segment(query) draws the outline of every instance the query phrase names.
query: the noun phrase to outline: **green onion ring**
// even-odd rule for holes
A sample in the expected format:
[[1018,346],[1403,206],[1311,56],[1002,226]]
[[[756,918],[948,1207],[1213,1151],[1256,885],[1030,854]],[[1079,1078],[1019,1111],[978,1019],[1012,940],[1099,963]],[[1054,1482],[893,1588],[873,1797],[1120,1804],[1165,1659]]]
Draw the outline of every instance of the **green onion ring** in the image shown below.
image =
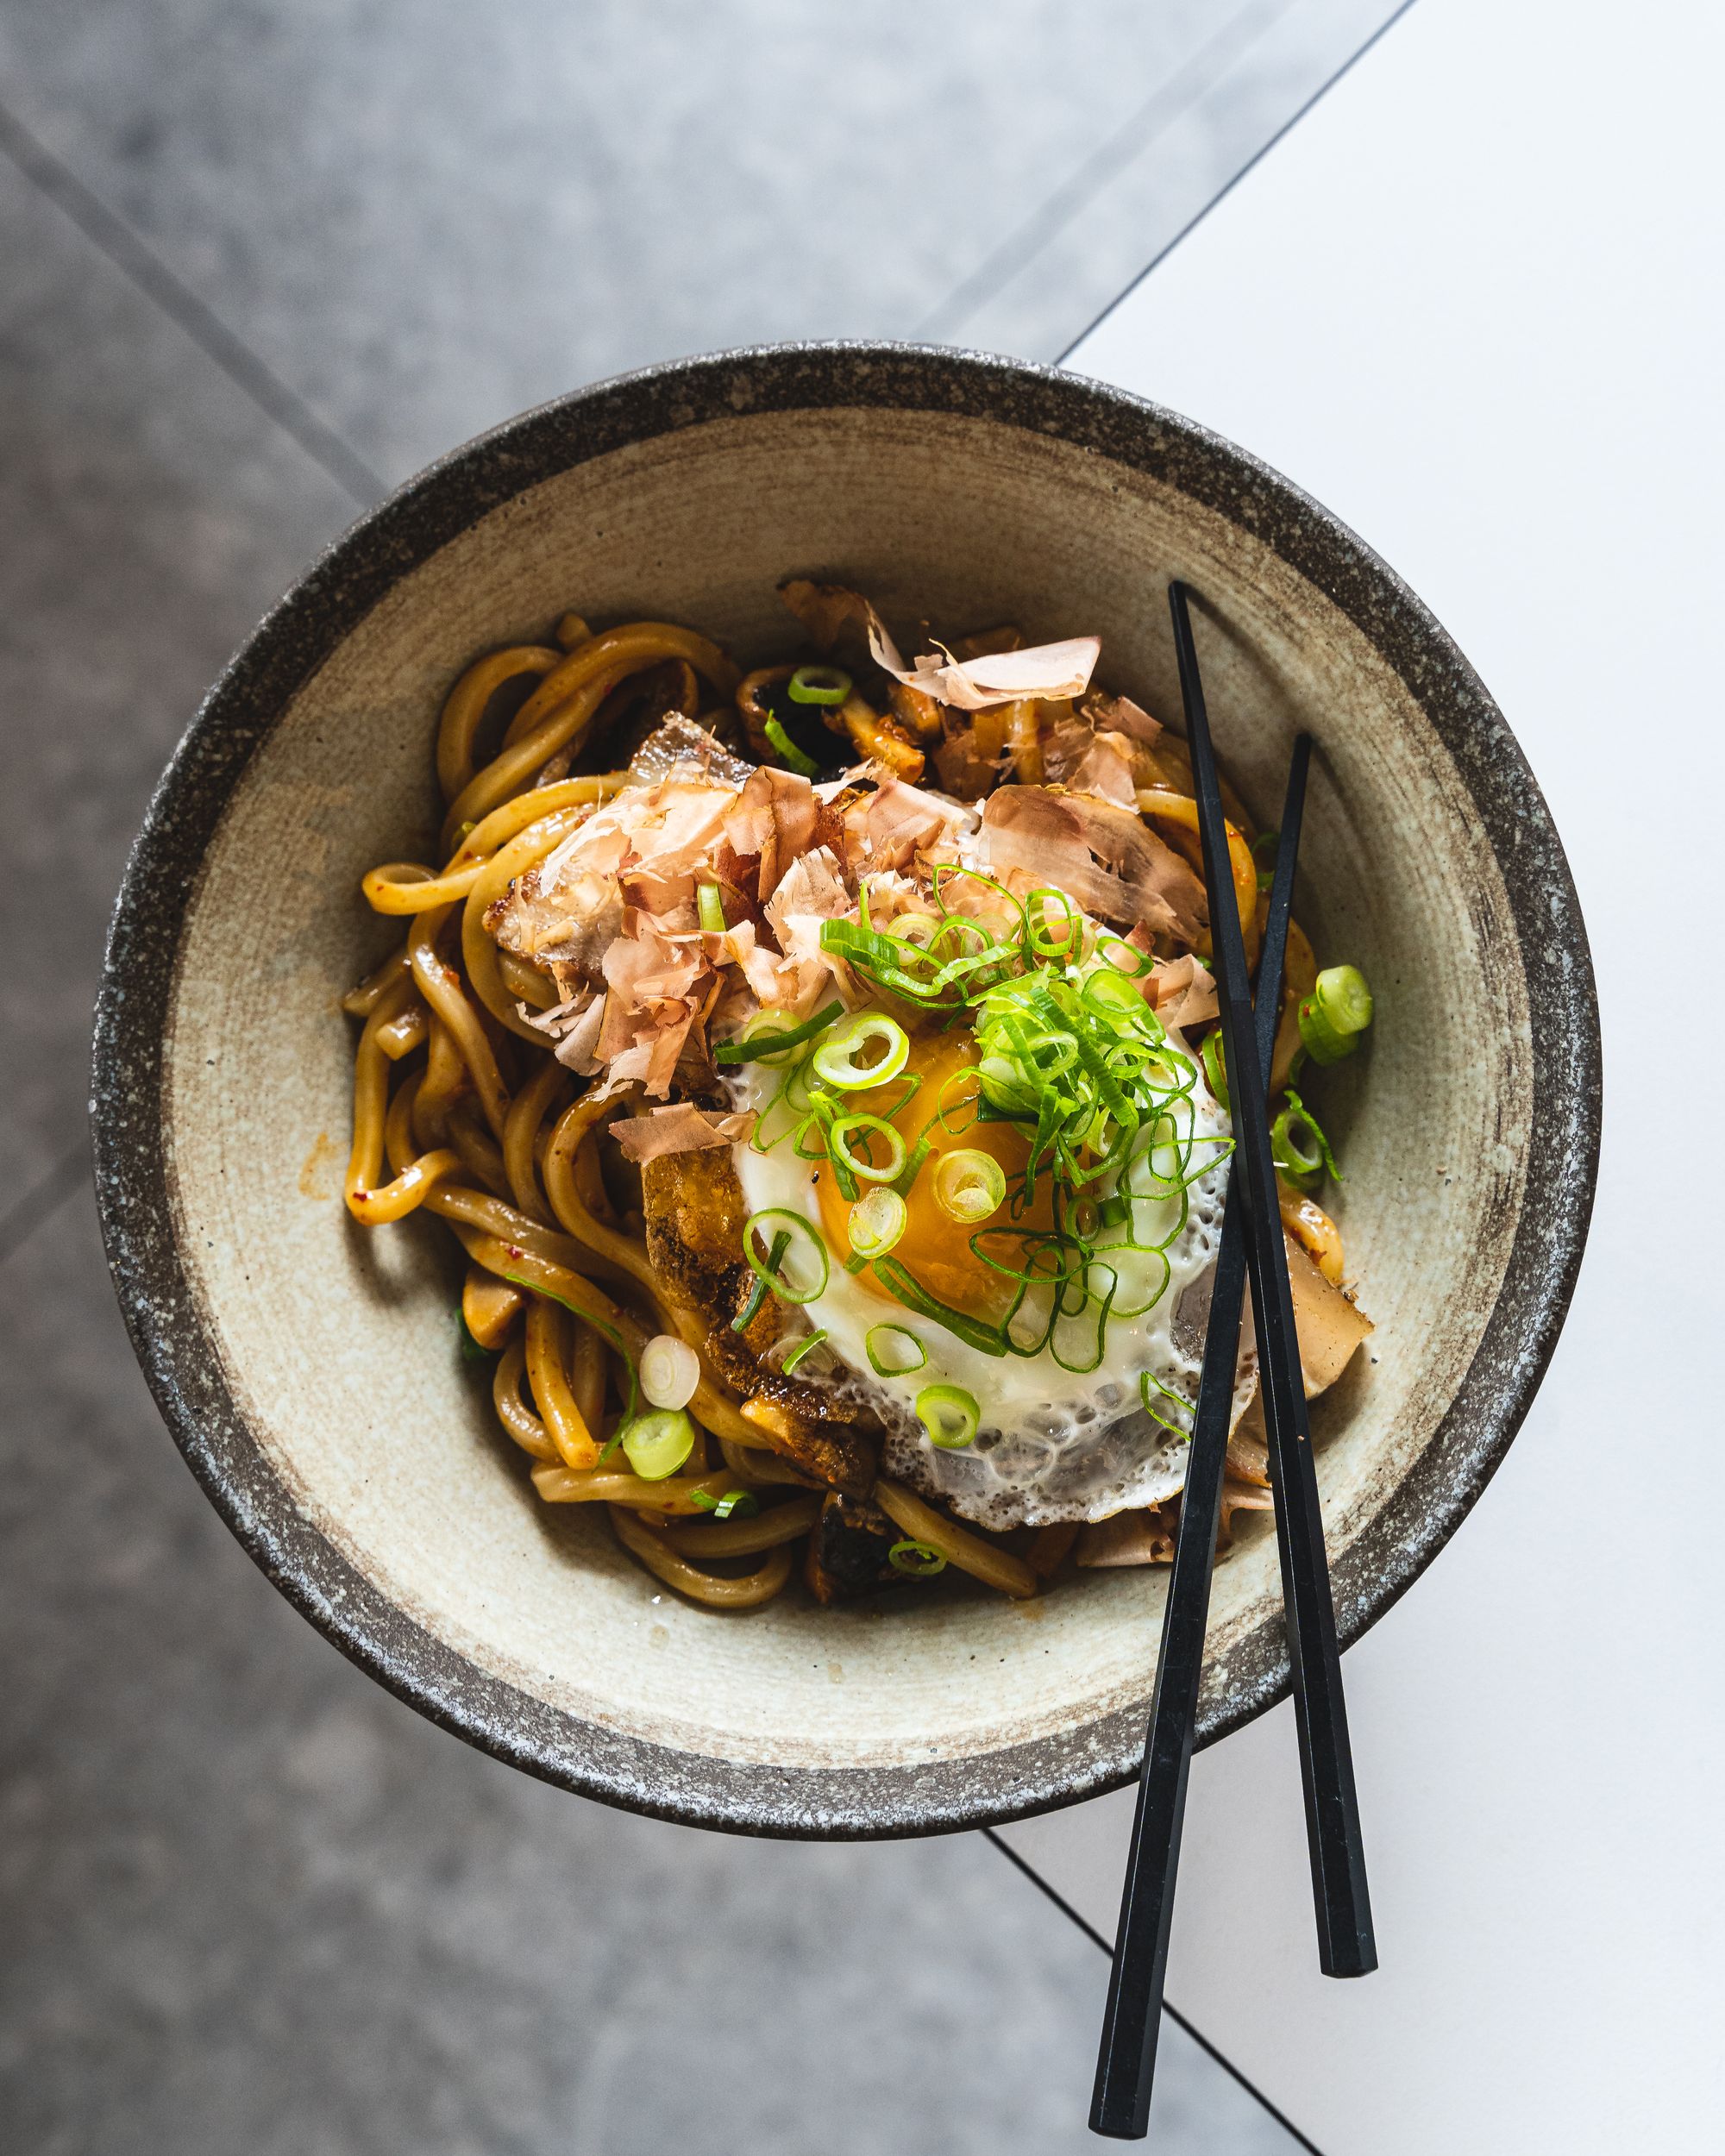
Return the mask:
[[[750,1216],[743,1226],[743,1244],[744,1257],[759,1280],[782,1300],[800,1306],[818,1298],[827,1287],[831,1267],[825,1244],[819,1231],[802,1215],[785,1208],[766,1208]],[[770,1223],[771,1232],[768,1257],[764,1263],[753,1244],[756,1233],[764,1234]],[[803,1270],[800,1279],[786,1269],[792,1261]]]
[[652,1410],[630,1419],[619,1429],[619,1442],[634,1473],[643,1481],[661,1481],[677,1472],[692,1455],[696,1439],[695,1427],[686,1410]]
[[963,1148],[945,1151],[936,1167],[933,1181],[935,1200],[949,1217],[966,1225],[975,1225],[993,1215],[1005,1200],[1007,1186],[1004,1170],[994,1156],[979,1149]]
[[757,1030],[719,1045],[712,1053],[715,1063],[728,1065],[770,1057],[803,1043],[831,1025],[844,1012],[843,1003],[835,1000],[810,1018],[790,1029]]
[[946,1569],[948,1559],[926,1544],[913,1539],[906,1539],[895,1543],[888,1551],[888,1561],[894,1569],[911,1577],[931,1577]]
[[[888,1322],[871,1327],[864,1338],[865,1353],[875,1374],[881,1376],[894,1376],[912,1374],[925,1366],[928,1354],[923,1342],[906,1328]],[[913,1349],[916,1359],[907,1359]]]
[[[1271,1126],[1271,1150],[1276,1165],[1289,1180],[1307,1189],[1316,1184],[1326,1172],[1339,1182],[1342,1179],[1326,1135],[1291,1086],[1286,1092],[1286,1105]],[[1299,1133],[1309,1132],[1311,1144],[1304,1144]]]
[[839,667],[823,665],[805,665],[792,674],[787,686],[791,700],[804,705],[833,707],[843,705],[852,692],[852,677]]
[[[902,1026],[882,1013],[864,1013],[817,1048],[812,1062],[816,1075],[826,1084],[842,1091],[871,1088],[897,1077],[904,1069],[909,1056],[909,1039]],[[882,1044],[876,1060],[865,1063],[858,1060],[861,1051],[875,1041]]]
[[699,924],[703,931],[718,934],[725,933],[729,925],[725,918],[722,894],[717,883],[704,881],[697,887],[697,903]]
[[946,1383],[925,1387],[915,1398],[915,1411],[932,1445],[939,1449],[965,1449],[974,1441],[980,1422],[981,1408],[974,1395],[963,1388]]
[[878,1184],[865,1193],[851,1208],[847,1225],[848,1239],[857,1259],[866,1263],[892,1250],[901,1238],[908,1221],[908,1209],[904,1197],[894,1188]]
[[1359,1035],[1371,1025],[1374,1000],[1361,972],[1351,964],[1327,968],[1319,974],[1312,993],[1299,1006],[1298,1020],[1302,1043],[1316,1062],[1328,1066],[1354,1052]]
[[[826,1132],[828,1154],[836,1167],[840,1163],[865,1181],[884,1184],[895,1181],[906,1166],[906,1149],[904,1137],[894,1126],[879,1116],[858,1113],[837,1118]],[[858,1157],[849,1144],[851,1132],[860,1131],[867,1132],[871,1139],[878,1136],[886,1143],[888,1158],[881,1167]]]
[[803,1359],[826,1340],[829,1335],[824,1328],[812,1332],[785,1358],[781,1365],[781,1375],[789,1376]]

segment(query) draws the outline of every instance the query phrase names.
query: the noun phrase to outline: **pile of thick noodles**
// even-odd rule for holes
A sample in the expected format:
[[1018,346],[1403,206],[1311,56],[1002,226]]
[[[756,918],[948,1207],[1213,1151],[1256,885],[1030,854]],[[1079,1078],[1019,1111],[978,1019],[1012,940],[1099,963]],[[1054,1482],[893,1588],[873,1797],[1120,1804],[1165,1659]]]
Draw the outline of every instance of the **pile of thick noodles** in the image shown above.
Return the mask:
[[[767,1355],[757,1384],[731,1351],[714,1354],[713,1313],[664,1260],[647,1219],[656,1188],[699,1212],[692,1175],[713,1150],[643,1164],[607,1138],[655,1098],[714,1107],[704,1027],[720,1035],[731,1002],[679,1018],[674,1044],[637,1018],[624,1060],[594,1061],[594,1037],[618,1012],[595,954],[583,1053],[569,1053],[569,979],[499,942],[499,918],[534,888],[534,873],[605,805],[654,780],[656,745],[700,734],[728,772],[850,766],[821,790],[834,811],[864,816],[877,794],[949,811],[1010,786],[1076,798],[1097,786],[1192,868],[1199,862],[1189,767],[1182,746],[1132,705],[1051,680],[1003,700],[972,701],[963,669],[995,656],[1029,661],[1009,630],[953,642],[940,671],[876,668],[873,696],[823,662],[844,624],[876,620],[851,594],[796,585],[787,592],[815,645],[803,674],[844,684],[821,700],[831,756],[787,735],[788,664],[744,675],[701,635],[648,621],[593,634],[574,615],[557,623],[553,641],[489,652],[455,681],[436,730],[436,764],[445,809],[436,865],[388,862],[364,879],[371,907],[405,923],[406,939],[344,1002],[361,1030],[346,1201],[354,1220],[373,1227],[423,1211],[441,1215],[468,1260],[455,1347],[488,1370],[495,1413],[547,1503],[603,1505],[618,1544],[660,1581],[716,1609],[756,1608],[781,1593],[795,1566],[823,1601],[956,1571],[1013,1596],[1032,1596],[1070,1564],[1167,1562],[1179,1499],[1086,1527],[1076,1521],[996,1532],[959,1523],[944,1501],[884,1473],[855,1416],[824,1424]],[[686,1343],[687,1455],[665,1473],[619,1441],[644,1427],[640,1374],[649,1344]],[[1283,1187],[1284,1225],[1339,1305],[1343,1258],[1334,1223],[1291,1178]],[[1184,995],[1189,1040],[1204,1033],[1202,921],[1158,950],[1157,974]],[[1285,1089],[1302,1049],[1297,1010],[1317,980],[1310,944],[1292,931],[1275,1084]],[[1231,1445],[1223,1518],[1268,1504],[1264,1447],[1248,1415]],[[1263,913],[1251,823],[1231,799],[1236,899],[1252,946]],[[758,1011],[739,974],[724,995]],[[917,790],[928,766],[940,791]]]

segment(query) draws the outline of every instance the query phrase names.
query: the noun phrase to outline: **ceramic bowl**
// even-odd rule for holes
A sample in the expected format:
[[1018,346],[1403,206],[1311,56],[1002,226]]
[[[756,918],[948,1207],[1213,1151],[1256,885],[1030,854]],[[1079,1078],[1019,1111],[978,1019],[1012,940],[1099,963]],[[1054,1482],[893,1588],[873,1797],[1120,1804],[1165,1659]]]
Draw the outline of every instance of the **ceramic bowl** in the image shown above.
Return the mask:
[[[455,1349],[454,1244],[438,1223],[359,1231],[338,1196],[348,1127],[352,1031],[336,1000],[398,934],[360,900],[367,866],[426,853],[434,825],[431,727],[451,677],[485,647],[541,637],[560,612],[681,619],[756,659],[792,641],[774,586],[788,572],[842,576],[902,620],[1018,624],[1031,640],[1099,631],[1105,679],[1166,717],[1179,713],[1164,586],[1177,573],[1204,595],[1201,649],[1218,745],[1249,800],[1272,822],[1294,731],[1317,736],[1298,908],[1320,955],[1357,960],[1377,992],[1371,1046],[1326,1082],[1350,1260],[1377,1331],[1314,1417],[1341,1637],[1352,1640],[1413,1581],[1457,1526],[1509,1444],[1552,1350],[1582,1248],[1594,1179],[1599,1069],[1592,977],[1575,893],[1543,799],[1500,713],[1439,624],[1359,538],[1251,455],[1169,411],[1071,375],[942,349],[818,344],[740,352],[654,369],[549,404],[459,449],[361,520],[262,623],[197,716],[151,806],[120,896],[98,1015],[93,1112],[108,1250],[136,1350],[173,1435],[216,1505],[270,1578],[346,1653],[435,1721],[523,1768],[588,1796],[699,1825],[801,1836],[894,1835],[995,1822],[1103,1791],[1131,1777],[1141,1746],[1166,1575],[1091,1571],[1038,1601],[901,1596],[881,1614],[813,1608],[796,1592],[749,1616],[688,1607],[632,1564],[584,1508],[542,1507]],[[1277,1700],[1288,1680],[1273,1538],[1259,1517],[1217,1567],[1200,1737],[1211,1740]]]

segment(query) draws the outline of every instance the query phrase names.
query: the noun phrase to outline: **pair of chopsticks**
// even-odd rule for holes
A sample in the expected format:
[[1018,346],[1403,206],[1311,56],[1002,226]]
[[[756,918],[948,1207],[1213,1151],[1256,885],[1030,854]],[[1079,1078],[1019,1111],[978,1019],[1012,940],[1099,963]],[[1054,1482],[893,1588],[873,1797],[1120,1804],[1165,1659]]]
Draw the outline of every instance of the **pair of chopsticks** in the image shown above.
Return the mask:
[[1321,1969],[1334,1977],[1365,1975],[1377,1965],[1327,1557],[1265,1106],[1277,1023],[1295,867],[1311,749],[1309,735],[1296,738],[1284,804],[1254,1006],[1230,870],[1224,813],[1184,584],[1173,582],[1170,601],[1198,808],[1224,1050],[1235,1144],[1146,1746],[1093,2098],[1091,2129],[1111,2138],[1142,2138],[1147,2129],[1180,1843],[1202,1662],[1245,1284],[1251,1282],[1265,1413]]

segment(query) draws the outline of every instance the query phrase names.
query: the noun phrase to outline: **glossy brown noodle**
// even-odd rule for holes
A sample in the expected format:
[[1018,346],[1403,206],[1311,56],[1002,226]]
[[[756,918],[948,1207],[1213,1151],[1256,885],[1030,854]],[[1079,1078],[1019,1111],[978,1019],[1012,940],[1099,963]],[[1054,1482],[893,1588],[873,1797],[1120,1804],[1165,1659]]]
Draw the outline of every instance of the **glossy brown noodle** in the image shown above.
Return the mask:
[[[657,1579],[712,1609],[757,1608],[782,1591],[823,1502],[801,1471],[775,1453],[706,1362],[689,1410],[698,1429],[696,1452],[675,1476],[645,1482],[605,1448],[624,1413],[626,1371],[655,1332],[675,1332],[702,1352],[700,1322],[660,1298],[641,1230],[612,1213],[595,1151],[606,1103],[570,1095],[577,1085],[516,1006],[547,1006],[552,992],[536,971],[499,950],[483,925],[486,906],[626,780],[627,773],[561,777],[603,706],[624,684],[669,660],[693,669],[717,700],[736,698],[746,730],[758,718],[748,680],[705,637],[667,624],[637,622],[593,636],[568,614],[553,644],[512,646],[476,660],[449,692],[438,730],[436,766],[446,805],[442,866],[388,862],[365,876],[362,893],[374,911],[403,920],[405,943],[343,1001],[363,1023],[354,1058],[353,1144],[344,1187],[349,1212],[367,1226],[399,1220],[420,1208],[442,1216],[476,1270],[518,1290],[500,1293],[492,1399],[500,1426],[532,1461],[531,1482],[544,1502],[602,1505],[618,1543]],[[1018,1598],[1038,1593],[1047,1539],[964,1527],[900,1484],[880,1478],[873,1501],[901,1533],[988,1586]],[[1195,832],[1195,813],[1178,743],[1155,757],[1167,783],[1139,793],[1140,811],[1176,842]],[[1024,777],[1040,776],[1039,716],[1034,699],[985,715]],[[1340,1237],[1318,1206],[1286,1193],[1286,1223],[1330,1278],[1340,1275]],[[1241,914],[1256,940],[1257,878],[1245,830],[1230,826],[1231,854]],[[477,760],[494,698],[526,679],[534,684],[488,759]],[[1295,930],[1283,1033],[1292,1042],[1294,1000],[1311,987],[1311,952]],[[756,1514],[716,1520],[712,1506],[737,1489],[756,1500]]]

